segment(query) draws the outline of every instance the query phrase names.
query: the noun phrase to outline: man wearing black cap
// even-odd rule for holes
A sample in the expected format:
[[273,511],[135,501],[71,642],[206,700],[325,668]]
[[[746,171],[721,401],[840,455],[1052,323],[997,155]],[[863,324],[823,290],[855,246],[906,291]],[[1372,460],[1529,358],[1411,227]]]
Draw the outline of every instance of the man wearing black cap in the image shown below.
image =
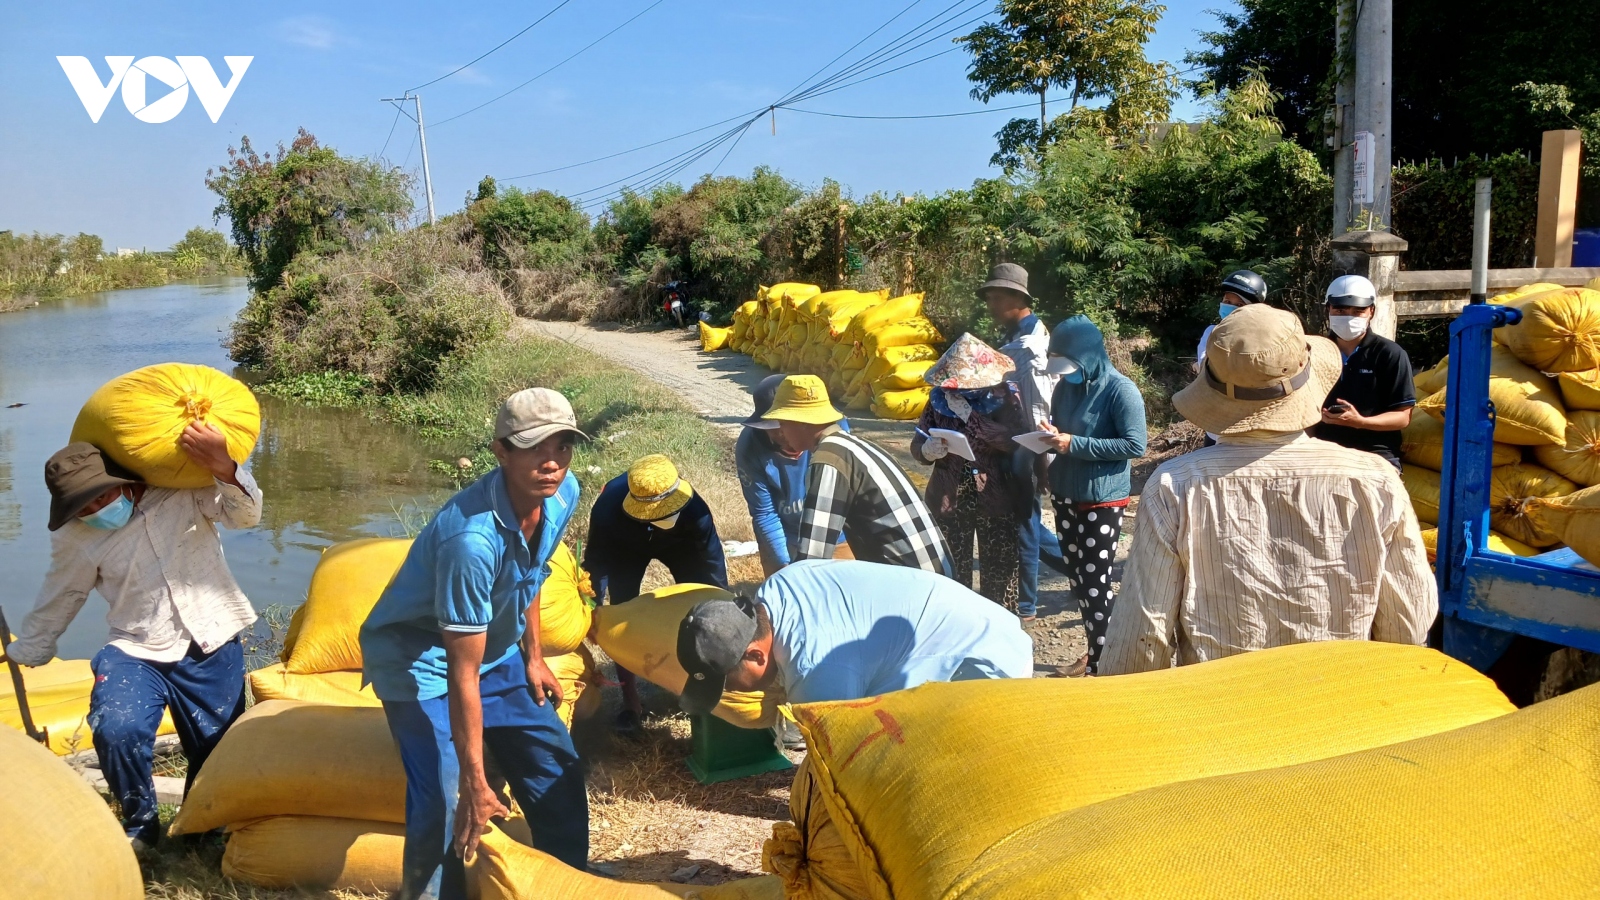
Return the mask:
[[794,563],[767,580],[751,599],[706,601],[694,607],[680,624],[676,655],[689,676],[679,704],[689,714],[705,714],[716,706],[725,690],[750,691],[781,685],[790,703],[867,698],[928,682],[989,678],[1024,678],[1032,676],[1032,641],[1013,614],[945,576],[922,570],[862,561],[813,560]]
[[[772,438],[778,423],[762,419],[772,406],[778,386],[786,378],[782,373],[764,378],[752,392],[755,410],[746,421],[736,444],[736,467],[755,533],[764,574],[770,576],[791,562],[798,538],[810,455],[809,451],[791,452]],[[838,422],[841,431],[849,432],[848,420]]]
[[152,773],[153,744],[165,710],[170,710],[187,759],[190,783],[227,728],[244,710],[244,660],[239,634],[254,623],[257,615],[227,568],[216,525],[237,529],[255,526],[261,516],[261,493],[250,475],[229,457],[223,433],[209,425],[191,424],[179,439],[190,460],[215,478],[212,487],[179,490],[148,486],[86,442],[71,443],[46,461],[45,478],[50,494],[51,565],[35,605],[10,648],[9,657],[23,666],[44,665],[55,655],[58,640],[94,589],[106,600],[111,640],[90,663],[96,677],[90,698],[89,727],[102,772],[121,809],[125,830],[138,854],[152,848],[161,836]]

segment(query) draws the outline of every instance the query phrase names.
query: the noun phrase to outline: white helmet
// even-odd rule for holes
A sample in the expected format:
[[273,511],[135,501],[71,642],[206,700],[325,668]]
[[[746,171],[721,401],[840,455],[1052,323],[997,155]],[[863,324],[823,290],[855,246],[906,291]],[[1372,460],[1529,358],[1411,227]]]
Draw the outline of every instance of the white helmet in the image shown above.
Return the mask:
[[1361,275],[1345,275],[1336,278],[1331,282],[1325,294],[1325,305],[1356,308],[1373,307],[1376,302],[1376,289],[1370,280]]

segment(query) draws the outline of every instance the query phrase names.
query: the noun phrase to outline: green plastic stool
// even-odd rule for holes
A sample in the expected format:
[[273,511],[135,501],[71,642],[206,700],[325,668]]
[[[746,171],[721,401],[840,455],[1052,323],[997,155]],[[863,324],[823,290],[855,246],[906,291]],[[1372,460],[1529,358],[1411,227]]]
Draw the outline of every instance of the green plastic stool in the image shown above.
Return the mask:
[[769,728],[749,729],[737,727],[711,715],[691,716],[691,753],[685,761],[699,783],[709,784],[792,768],[793,764],[778,750],[773,730]]

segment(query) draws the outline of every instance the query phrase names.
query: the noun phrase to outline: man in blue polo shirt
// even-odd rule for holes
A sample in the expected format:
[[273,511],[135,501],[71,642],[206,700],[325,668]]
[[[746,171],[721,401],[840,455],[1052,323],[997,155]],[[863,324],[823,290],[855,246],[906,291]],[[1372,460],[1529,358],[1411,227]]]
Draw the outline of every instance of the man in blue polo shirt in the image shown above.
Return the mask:
[[407,775],[406,830],[400,898],[465,898],[463,858],[472,855],[490,819],[510,814],[485,774],[485,757],[490,755],[528,819],[535,847],[581,870],[588,865],[588,816],[585,786],[573,743],[554,710],[563,700],[558,682],[543,661],[539,639],[538,594],[578,500],[579,486],[569,469],[575,441],[581,438],[570,403],[556,391],[537,388],[514,393],[498,412],[493,451],[501,465],[452,498],[418,535],[405,561],[360,630],[366,677],[381,700]]

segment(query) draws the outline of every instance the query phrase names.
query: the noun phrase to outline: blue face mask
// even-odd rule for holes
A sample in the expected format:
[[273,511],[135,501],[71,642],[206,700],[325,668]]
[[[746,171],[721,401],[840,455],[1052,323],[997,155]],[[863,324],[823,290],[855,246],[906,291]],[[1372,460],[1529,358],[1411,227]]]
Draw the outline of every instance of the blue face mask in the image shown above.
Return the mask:
[[1062,376],[1065,381],[1072,384],[1080,384],[1084,382],[1085,376],[1081,367]]
[[79,520],[90,527],[102,530],[112,531],[122,528],[130,521],[134,508],[133,502],[125,495],[119,495],[116,500],[96,512],[79,517]]
[[1221,303],[1219,306],[1219,319],[1224,319],[1232,312],[1240,307],[1226,303]]

